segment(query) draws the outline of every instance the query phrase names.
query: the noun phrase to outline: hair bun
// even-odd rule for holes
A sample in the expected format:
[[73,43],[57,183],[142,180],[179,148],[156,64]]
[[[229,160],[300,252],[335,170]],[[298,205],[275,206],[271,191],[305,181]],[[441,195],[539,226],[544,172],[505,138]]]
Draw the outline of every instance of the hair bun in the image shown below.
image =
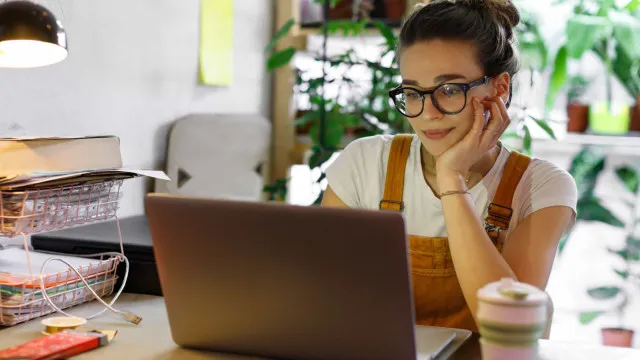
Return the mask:
[[486,6],[490,8],[501,22],[505,25],[514,28],[520,23],[520,14],[516,6],[509,0],[484,0]]
[[462,3],[475,8],[476,6],[488,8],[496,19],[505,26],[512,28],[516,27],[520,22],[520,15],[518,10],[511,0],[447,0],[456,3]]
[[489,10],[496,20],[506,27],[513,28],[517,26],[520,22],[520,15],[518,10],[511,0],[432,0],[416,4],[415,11],[416,11],[429,4],[434,3],[448,2],[454,4],[459,4],[478,9],[484,8]]

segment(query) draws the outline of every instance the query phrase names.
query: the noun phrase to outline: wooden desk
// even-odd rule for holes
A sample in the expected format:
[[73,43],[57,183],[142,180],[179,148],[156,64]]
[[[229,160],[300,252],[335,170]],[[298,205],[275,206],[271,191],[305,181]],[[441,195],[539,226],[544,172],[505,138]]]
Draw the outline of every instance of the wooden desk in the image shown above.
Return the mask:
[[[163,298],[143,295],[123,294],[116,304],[117,308],[129,310],[142,317],[143,321],[138,325],[128,324],[111,312],[107,312],[100,317],[89,322],[88,326],[100,329],[118,329],[118,335],[113,343],[105,347],[86,353],[74,358],[82,360],[103,359],[177,359],[192,360],[203,359],[226,360],[249,360],[253,358],[219,354],[183,349],[174,344],[172,340]],[[570,343],[563,343],[541,340],[540,345],[541,360],[584,360],[595,359],[618,360],[640,360],[640,350],[617,348],[610,348],[594,345]],[[42,326],[39,318],[26,323],[0,331],[0,349],[14,346],[41,336]],[[468,340],[453,355],[444,358],[452,360],[460,359],[469,360],[481,359],[477,334]],[[102,305],[95,301],[94,302],[72,308],[68,312],[78,316],[88,316],[102,309]]]

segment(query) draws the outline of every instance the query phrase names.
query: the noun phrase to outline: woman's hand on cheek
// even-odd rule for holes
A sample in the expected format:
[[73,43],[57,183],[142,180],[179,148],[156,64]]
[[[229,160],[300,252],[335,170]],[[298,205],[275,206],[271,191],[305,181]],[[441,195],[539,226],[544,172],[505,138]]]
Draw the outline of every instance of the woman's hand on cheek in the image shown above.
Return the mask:
[[[475,164],[491,149],[496,145],[503,133],[510,124],[510,120],[504,103],[501,98],[497,97],[481,101],[474,97],[472,100],[472,104],[474,111],[474,121],[471,129],[464,138],[440,155],[436,160],[436,172],[438,179],[456,177],[465,179],[471,167]],[[491,116],[485,129],[485,109],[489,109]]]

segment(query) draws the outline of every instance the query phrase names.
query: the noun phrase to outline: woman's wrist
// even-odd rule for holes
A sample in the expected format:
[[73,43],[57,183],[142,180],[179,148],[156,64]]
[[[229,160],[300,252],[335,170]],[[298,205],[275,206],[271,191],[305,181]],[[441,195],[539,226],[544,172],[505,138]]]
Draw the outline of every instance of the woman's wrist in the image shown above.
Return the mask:
[[436,181],[441,194],[448,192],[467,192],[467,187],[466,180],[464,175],[454,171],[449,172],[445,171],[443,172],[438,172],[437,175]]

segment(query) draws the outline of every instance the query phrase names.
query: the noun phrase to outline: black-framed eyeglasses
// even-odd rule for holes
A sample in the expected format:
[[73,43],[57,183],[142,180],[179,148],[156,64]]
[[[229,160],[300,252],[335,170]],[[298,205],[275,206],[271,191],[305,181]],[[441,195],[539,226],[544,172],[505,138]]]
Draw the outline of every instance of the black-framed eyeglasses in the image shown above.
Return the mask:
[[470,83],[443,83],[431,90],[420,90],[407,86],[401,85],[389,91],[389,95],[398,111],[407,117],[416,117],[423,113],[425,97],[429,96],[434,107],[444,114],[453,115],[460,113],[467,106],[467,94],[469,90],[481,85],[487,84],[489,80],[488,75]]

